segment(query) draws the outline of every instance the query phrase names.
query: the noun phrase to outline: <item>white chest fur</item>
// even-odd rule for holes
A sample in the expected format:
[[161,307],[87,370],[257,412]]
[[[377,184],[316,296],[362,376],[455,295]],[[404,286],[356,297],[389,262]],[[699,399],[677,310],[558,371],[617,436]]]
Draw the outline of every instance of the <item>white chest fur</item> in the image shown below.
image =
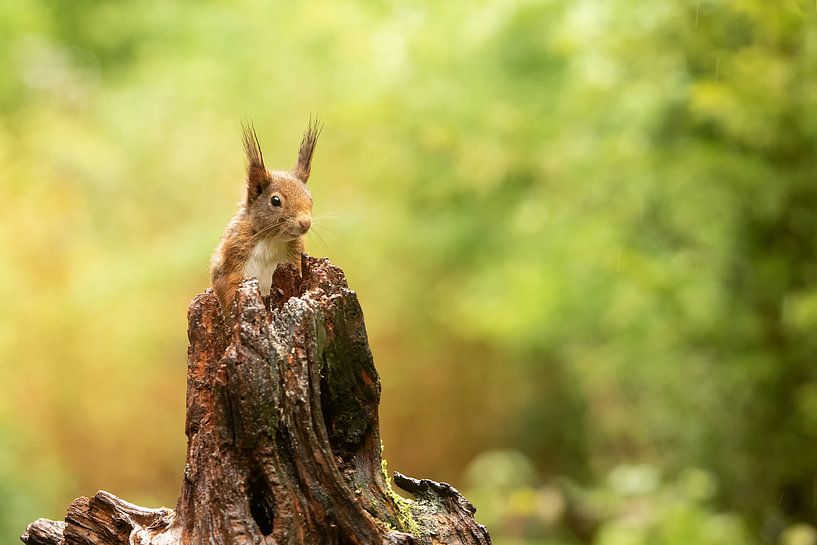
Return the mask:
[[267,239],[259,241],[253,249],[249,259],[246,264],[243,272],[244,278],[257,278],[260,286],[261,294],[265,296],[270,294],[272,280],[272,276],[278,264],[287,262],[288,258],[288,244],[285,242],[274,242]]

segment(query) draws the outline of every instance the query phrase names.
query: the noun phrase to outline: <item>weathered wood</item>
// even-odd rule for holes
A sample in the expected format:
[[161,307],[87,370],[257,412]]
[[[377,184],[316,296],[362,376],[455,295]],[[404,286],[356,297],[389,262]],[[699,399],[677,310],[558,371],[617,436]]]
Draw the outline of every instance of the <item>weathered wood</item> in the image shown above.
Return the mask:
[[30,545],[47,545],[51,544],[62,543],[63,534],[66,525],[65,522],[55,521],[41,518],[29,525],[24,533],[21,537],[22,541]]
[[343,272],[327,261],[304,256],[300,278],[290,266],[276,270],[273,295],[264,301],[254,279],[243,282],[229,321],[224,320],[217,300],[210,290],[196,297],[190,306],[186,434],[188,438],[187,460],[177,509],[144,509],[104,492],[72,502],[64,523],[40,519],[29,525],[21,540],[30,545],[198,544],[389,545],[489,545],[488,531],[473,520],[474,508],[450,485],[396,475],[396,483],[417,499],[405,500],[392,491],[381,455],[378,416],[380,384],[368,344],[362,312],[355,293],[348,288]]

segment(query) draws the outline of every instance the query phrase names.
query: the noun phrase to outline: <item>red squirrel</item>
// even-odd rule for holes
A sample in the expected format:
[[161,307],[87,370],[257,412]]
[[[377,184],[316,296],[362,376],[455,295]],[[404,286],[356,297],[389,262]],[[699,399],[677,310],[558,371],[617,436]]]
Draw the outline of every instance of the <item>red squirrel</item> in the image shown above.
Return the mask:
[[301,255],[304,250],[304,238],[312,223],[312,196],[306,185],[310,174],[312,157],[321,128],[317,121],[310,123],[302,139],[295,167],[290,171],[271,171],[266,168],[257,135],[252,125],[244,126],[243,141],[248,164],[246,176],[246,195],[239,208],[227,226],[211,259],[211,284],[225,315],[229,314],[239,285],[244,279],[257,277],[263,297],[270,294],[273,273],[279,264],[290,263],[296,266],[300,273]]

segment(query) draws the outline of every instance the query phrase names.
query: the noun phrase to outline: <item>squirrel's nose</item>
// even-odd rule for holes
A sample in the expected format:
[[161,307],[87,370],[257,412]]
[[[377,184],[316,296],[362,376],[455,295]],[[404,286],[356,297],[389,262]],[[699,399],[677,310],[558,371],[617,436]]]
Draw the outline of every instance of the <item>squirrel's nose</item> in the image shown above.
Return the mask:
[[311,226],[311,218],[307,217],[304,217],[299,219],[298,223],[304,234],[308,231]]

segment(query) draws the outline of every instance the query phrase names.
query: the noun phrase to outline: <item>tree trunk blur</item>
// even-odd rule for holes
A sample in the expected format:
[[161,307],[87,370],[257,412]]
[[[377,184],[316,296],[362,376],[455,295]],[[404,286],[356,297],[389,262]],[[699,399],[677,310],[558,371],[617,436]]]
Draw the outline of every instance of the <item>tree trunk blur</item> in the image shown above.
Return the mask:
[[362,312],[355,293],[348,288],[343,272],[327,261],[304,256],[300,278],[289,265],[276,270],[271,297],[262,299],[255,279],[242,284],[228,324],[224,320],[217,300],[210,290],[196,297],[189,308],[186,434],[188,438],[186,468],[176,509],[146,509],[128,503],[106,492],[77,499],[69,507],[64,523],[40,519],[29,526],[21,539],[29,545],[76,545],[278,544],[331,545],[372,544],[490,544],[488,532],[473,519],[474,507],[450,485],[395,475],[396,483],[416,498],[408,501],[393,493],[381,454],[378,418],[380,383],[369,348]]

